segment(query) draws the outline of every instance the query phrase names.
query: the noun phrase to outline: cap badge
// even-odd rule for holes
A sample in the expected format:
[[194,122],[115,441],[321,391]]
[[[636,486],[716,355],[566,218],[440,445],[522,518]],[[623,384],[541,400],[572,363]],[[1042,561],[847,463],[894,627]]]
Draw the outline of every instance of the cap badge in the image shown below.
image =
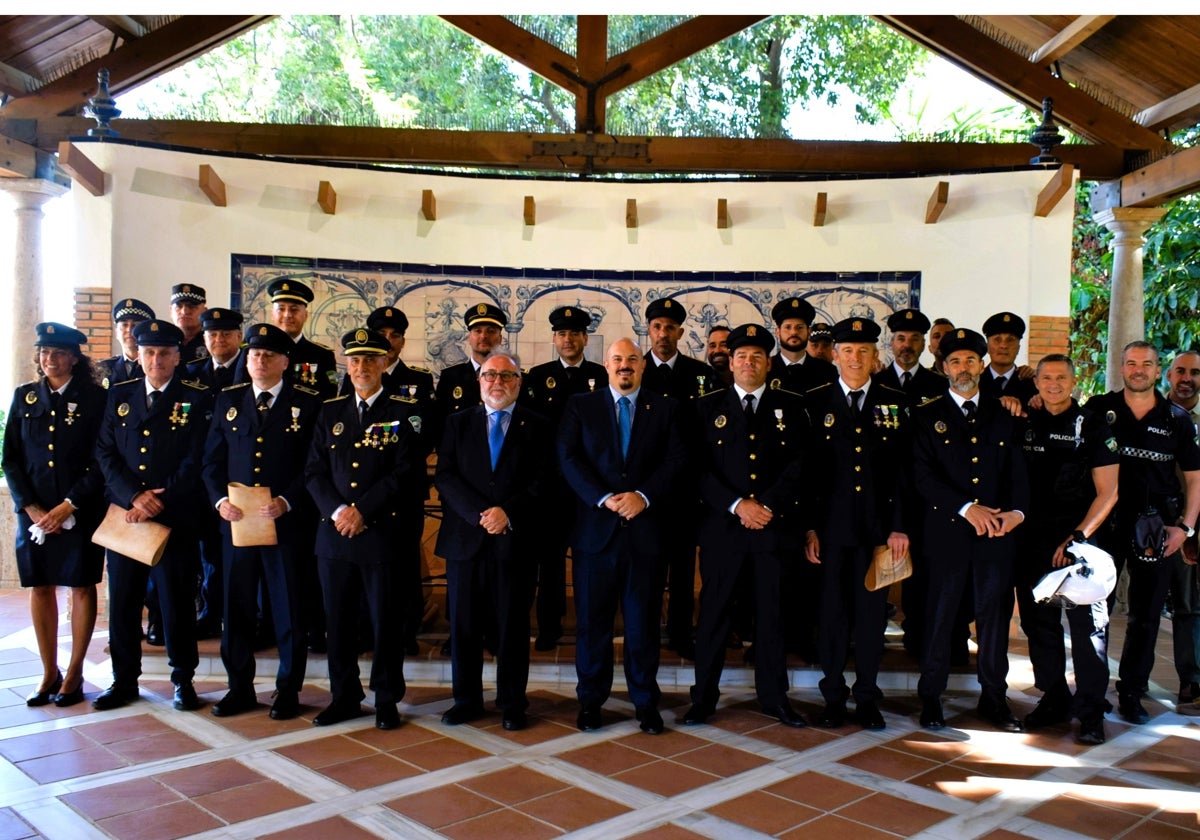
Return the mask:
[[911,320],[913,319],[913,315],[912,311],[907,311],[904,316],[906,320]]
[[852,331],[862,331],[863,327],[862,322],[858,320],[854,320],[852,324]]
[[385,317],[389,318],[393,317],[393,311],[389,308],[385,310]]
[[268,336],[268,328],[264,325],[259,327],[258,336]]
[[961,339],[965,338],[965,330],[961,329],[957,331],[956,336],[957,338]]
[[356,330],[354,338],[355,342],[360,343],[365,343],[368,338],[367,330],[359,328],[361,329]]
[[221,318],[221,314],[220,311],[213,311],[212,314],[212,319],[217,320]]
[[281,284],[280,289],[283,291],[289,291],[290,287],[288,283],[285,282]]
[[487,308],[486,304],[481,303],[477,306],[476,310],[477,314],[481,315],[486,314]]
[[1006,314],[1002,317],[1003,322],[1007,323],[1011,321],[1011,317],[1007,314]]
[[158,332],[160,328],[158,324],[156,323],[151,323],[149,328],[151,332]]
[[185,284],[182,287],[181,291],[185,293],[189,293],[191,292],[191,288],[189,285]]
[[672,301],[668,299],[664,303],[664,308],[670,309],[672,305]]
[[752,325],[747,327],[746,334],[749,337],[755,337],[757,333],[757,328]]
[[133,303],[133,299],[127,299],[125,302],[125,306],[128,307],[132,307]]
[[46,333],[49,334],[54,334],[55,330],[53,325],[47,325],[46,329]]
[[568,317],[572,317],[572,311],[570,308],[566,308],[564,312],[564,316],[570,318]]
[[799,306],[799,300],[794,298],[791,302],[791,308],[798,308]]

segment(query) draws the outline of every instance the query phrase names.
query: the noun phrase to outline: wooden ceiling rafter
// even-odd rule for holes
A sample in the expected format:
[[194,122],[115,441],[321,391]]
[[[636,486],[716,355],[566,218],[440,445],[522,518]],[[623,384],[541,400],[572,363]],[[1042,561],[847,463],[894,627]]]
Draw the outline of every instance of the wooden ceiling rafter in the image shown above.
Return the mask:
[[128,42],[144,36],[148,32],[147,28],[133,17],[126,15],[89,15],[88,17],[123,40]]
[[1171,130],[1176,126],[1184,127],[1195,124],[1200,117],[1200,83],[1142,111],[1134,117],[1135,122],[1152,130]]
[[441,15],[442,19],[522,65],[548,81],[576,95],[582,92],[577,80],[559,68],[569,68],[575,66],[575,58],[562,50],[499,15]]
[[41,86],[41,80],[8,64],[0,63],[0,93],[16,97],[23,96]]
[[1052,64],[1071,52],[1117,16],[1115,15],[1080,15],[1076,20],[1042,45],[1030,55],[1030,62],[1042,66]]

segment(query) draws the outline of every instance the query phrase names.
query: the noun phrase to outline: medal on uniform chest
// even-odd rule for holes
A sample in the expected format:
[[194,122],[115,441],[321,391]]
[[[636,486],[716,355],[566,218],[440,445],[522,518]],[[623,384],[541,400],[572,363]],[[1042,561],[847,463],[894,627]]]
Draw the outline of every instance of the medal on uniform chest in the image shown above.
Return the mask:
[[706,377],[703,375],[697,375],[696,379],[698,383],[699,396],[705,396],[706,392]]
[[452,398],[456,400],[461,399],[463,395],[463,390],[461,386],[455,386],[452,393]]
[[188,421],[188,416],[190,412],[191,404],[177,402],[173,404],[173,408],[169,418],[172,423],[181,426],[185,426]]
[[78,407],[78,403],[67,403],[67,414],[64,420],[68,425],[72,425],[76,418],[76,411]]
[[225,416],[225,419],[230,422],[236,419],[238,413],[236,407],[231,406],[228,410]]
[[835,422],[835,418],[833,413],[826,413],[824,420],[824,426],[827,428],[831,428]]
[[594,391],[596,382],[595,378],[590,378],[586,381],[588,382],[589,391]]
[[291,409],[292,421],[287,430],[297,432],[301,430],[298,421],[301,411],[301,409],[297,406],[292,406]]
[[779,431],[784,431],[786,427],[783,421],[783,408],[776,408],[774,411],[774,415],[777,422],[776,426]]
[[388,442],[395,444],[399,442],[399,437],[398,430],[401,422],[397,420],[389,422],[388,426],[390,433],[387,438]]
[[415,399],[417,395],[418,387],[416,384],[409,384],[407,387],[408,393],[411,398]]
[[725,415],[722,414],[717,416],[714,421],[714,426],[718,429],[724,428],[727,423],[727,419]]

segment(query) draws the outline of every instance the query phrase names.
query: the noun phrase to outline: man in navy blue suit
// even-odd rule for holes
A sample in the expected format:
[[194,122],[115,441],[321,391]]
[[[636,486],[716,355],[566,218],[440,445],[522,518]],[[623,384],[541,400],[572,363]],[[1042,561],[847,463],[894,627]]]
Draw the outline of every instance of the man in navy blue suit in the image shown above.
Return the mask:
[[563,476],[578,496],[576,525],[572,537],[574,582],[578,622],[576,663],[581,710],[576,724],[587,732],[601,728],[601,707],[610,695],[613,676],[613,629],[616,610],[620,603],[625,625],[624,667],[627,685],[642,730],[655,735],[663,731],[663,720],[657,708],[660,694],[656,679],[659,657],[658,621],[661,610],[670,506],[665,503],[675,493],[685,457],[679,405],[676,401],[641,388],[646,361],[639,346],[630,339],[619,339],[608,348],[605,360],[609,387],[569,399],[558,436],[558,453]]
[[516,401],[522,386],[522,373],[516,362],[506,354],[493,354],[482,363],[478,385],[484,403],[449,415],[440,446],[435,482],[445,511],[435,552],[446,559],[451,616],[453,705],[442,717],[443,724],[459,725],[484,715],[482,677],[484,636],[493,639],[497,657],[497,706],[501,711],[504,730],[524,730],[529,659],[530,610],[536,572],[539,495],[548,474],[551,450],[548,420]]

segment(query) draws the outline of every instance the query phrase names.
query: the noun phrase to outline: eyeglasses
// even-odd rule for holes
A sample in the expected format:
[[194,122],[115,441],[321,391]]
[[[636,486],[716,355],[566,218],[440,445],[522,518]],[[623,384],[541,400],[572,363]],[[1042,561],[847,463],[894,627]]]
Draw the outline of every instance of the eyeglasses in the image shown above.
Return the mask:
[[505,384],[509,384],[520,378],[521,374],[510,371],[489,371],[480,372],[480,378],[487,382],[492,383],[499,379]]

